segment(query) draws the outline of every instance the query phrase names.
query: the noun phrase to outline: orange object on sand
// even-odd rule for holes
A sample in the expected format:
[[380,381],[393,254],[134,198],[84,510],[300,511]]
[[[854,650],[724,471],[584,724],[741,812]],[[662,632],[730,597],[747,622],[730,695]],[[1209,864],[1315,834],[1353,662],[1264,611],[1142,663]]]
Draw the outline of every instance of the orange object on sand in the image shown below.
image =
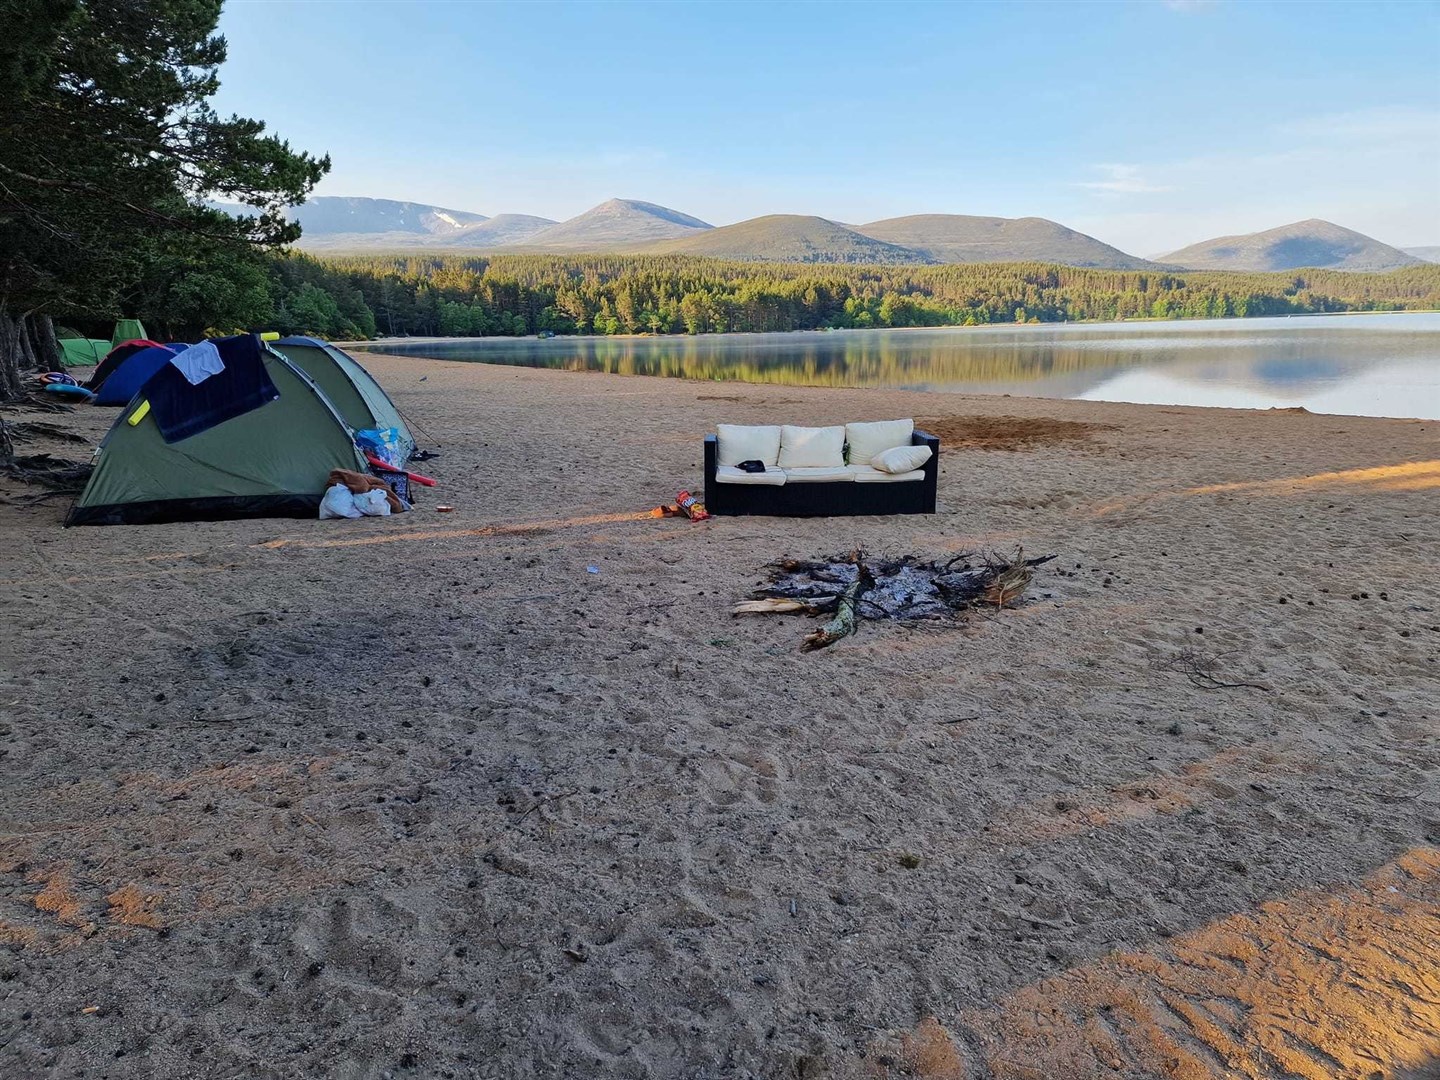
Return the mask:
[[365,453],[365,458],[372,465],[382,470],[401,473],[406,476],[412,481],[428,487],[434,487],[438,483],[434,479],[420,474],[401,469],[397,469],[373,454]]

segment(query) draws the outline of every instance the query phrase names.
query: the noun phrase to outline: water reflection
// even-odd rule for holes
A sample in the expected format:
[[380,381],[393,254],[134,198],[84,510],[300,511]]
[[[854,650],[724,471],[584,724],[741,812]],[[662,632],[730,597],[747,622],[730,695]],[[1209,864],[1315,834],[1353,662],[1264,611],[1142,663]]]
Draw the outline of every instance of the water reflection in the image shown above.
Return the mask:
[[372,344],[376,351],[500,364],[707,380],[843,387],[889,387],[946,392],[998,393],[1166,404],[1264,408],[1302,406],[1315,411],[1440,419],[1440,314],[1406,313],[1391,315],[919,330],[850,331],[650,338],[456,339]]

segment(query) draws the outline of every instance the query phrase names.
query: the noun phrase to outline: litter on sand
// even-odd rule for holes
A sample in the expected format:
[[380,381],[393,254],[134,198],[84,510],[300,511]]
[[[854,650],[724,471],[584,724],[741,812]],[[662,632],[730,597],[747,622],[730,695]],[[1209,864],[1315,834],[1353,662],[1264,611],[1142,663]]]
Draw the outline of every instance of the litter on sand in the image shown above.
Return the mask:
[[706,509],[703,502],[696,496],[687,491],[680,491],[677,497],[679,510],[693,521],[700,521],[707,520],[711,516]]

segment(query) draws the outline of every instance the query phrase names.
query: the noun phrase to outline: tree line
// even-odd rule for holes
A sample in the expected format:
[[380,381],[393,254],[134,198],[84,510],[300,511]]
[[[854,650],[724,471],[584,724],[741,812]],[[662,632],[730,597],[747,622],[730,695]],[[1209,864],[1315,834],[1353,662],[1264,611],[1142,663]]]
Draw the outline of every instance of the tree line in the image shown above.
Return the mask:
[[381,336],[521,336],[549,331],[558,334],[684,334],[1109,320],[1207,318],[1440,308],[1440,265],[1407,268],[1384,274],[1308,270],[1274,273],[1136,271],[1074,268],[1032,263],[914,266],[771,264],[675,256],[478,256],[411,254],[315,257],[292,252],[274,259],[268,296],[245,323],[342,339]]

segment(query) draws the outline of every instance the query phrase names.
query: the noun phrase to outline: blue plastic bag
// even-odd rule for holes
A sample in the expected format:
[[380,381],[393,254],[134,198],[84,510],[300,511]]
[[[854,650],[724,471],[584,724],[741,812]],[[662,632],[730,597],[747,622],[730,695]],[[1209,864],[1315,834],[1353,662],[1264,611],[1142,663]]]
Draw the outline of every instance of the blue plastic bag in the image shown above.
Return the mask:
[[399,429],[393,427],[384,429],[366,429],[356,432],[355,440],[358,447],[363,451],[373,455],[396,470],[403,470],[407,461],[409,448]]

